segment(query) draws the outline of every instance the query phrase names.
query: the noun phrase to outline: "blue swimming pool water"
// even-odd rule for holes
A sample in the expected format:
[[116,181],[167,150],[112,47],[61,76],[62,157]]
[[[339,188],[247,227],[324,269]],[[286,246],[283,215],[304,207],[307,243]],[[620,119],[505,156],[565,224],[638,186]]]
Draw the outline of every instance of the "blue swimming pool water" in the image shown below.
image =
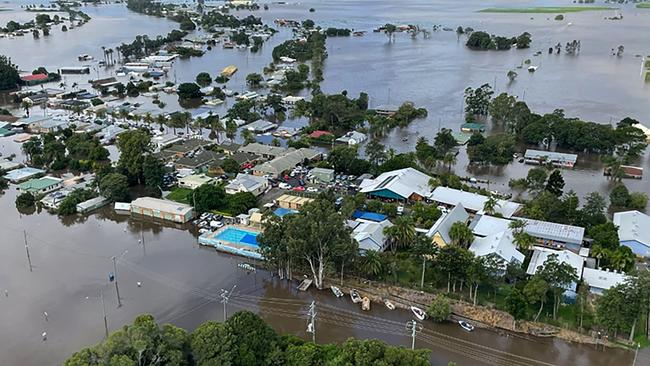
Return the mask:
[[259,248],[257,237],[260,233],[245,230],[233,227],[228,227],[222,231],[215,237],[217,240],[221,240]]

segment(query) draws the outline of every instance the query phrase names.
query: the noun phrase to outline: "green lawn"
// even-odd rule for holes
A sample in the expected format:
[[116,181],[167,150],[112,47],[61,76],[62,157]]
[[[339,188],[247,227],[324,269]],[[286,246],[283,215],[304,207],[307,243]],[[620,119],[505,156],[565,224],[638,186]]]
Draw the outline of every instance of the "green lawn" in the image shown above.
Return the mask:
[[166,198],[170,200],[182,203],[189,204],[189,200],[191,195],[192,190],[190,189],[177,187],[171,190],[171,192]]
[[[599,6],[575,6],[573,7],[539,7],[505,8],[488,8],[480,10],[479,12],[494,13],[538,13],[542,14],[549,13],[568,13],[575,12],[594,11],[611,10],[618,9],[613,7]],[[641,5],[646,5],[644,4],[638,4]]]
[[640,3],[636,5],[637,8],[648,9],[650,9],[650,3],[646,2],[647,3]]

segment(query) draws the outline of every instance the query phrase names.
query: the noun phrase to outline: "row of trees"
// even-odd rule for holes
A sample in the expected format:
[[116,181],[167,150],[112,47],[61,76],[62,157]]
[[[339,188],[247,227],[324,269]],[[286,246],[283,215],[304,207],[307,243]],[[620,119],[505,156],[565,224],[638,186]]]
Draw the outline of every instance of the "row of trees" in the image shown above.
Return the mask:
[[482,50],[509,50],[514,45],[519,49],[529,48],[532,40],[530,33],[525,32],[518,36],[509,38],[507,37],[497,36],[481,31],[473,31],[469,36],[466,45],[468,48]]
[[304,341],[294,336],[280,336],[258,316],[250,312],[243,311],[235,314],[223,323],[211,321],[204,323],[191,333],[169,324],[158,325],[152,315],[139,315],[131,325],[127,325],[112,334],[100,344],[77,352],[64,362],[63,366],[84,366],[117,365],[123,366],[150,365],[206,366],[215,365],[267,365],[312,366],[329,364],[346,365],[372,365],[419,366],[429,365],[429,352],[425,350],[410,351],[402,347],[390,346],[376,340],[356,340],[351,338],[342,344],[316,344]]

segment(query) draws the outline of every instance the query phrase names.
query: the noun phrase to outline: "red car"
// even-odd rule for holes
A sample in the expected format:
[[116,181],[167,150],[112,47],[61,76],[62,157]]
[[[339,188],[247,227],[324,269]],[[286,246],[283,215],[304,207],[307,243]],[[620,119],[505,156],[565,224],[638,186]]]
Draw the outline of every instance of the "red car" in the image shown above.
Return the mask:
[[305,191],[305,187],[301,186],[297,186],[292,189],[295,191]]

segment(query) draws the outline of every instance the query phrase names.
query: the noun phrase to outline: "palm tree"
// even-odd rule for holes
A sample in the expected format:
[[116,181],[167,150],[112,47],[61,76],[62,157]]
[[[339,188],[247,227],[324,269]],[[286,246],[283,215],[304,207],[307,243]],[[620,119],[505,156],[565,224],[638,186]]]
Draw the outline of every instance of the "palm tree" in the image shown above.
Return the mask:
[[380,254],[379,252],[373,250],[369,250],[365,252],[363,258],[362,256],[361,269],[363,274],[372,277],[374,277],[382,273],[383,267]]
[[78,83],[74,82],[72,84],[72,89],[75,90],[77,89],[78,85]]
[[453,223],[449,231],[449,236],[452,241],[455,245],[462,246],[468,246],[472,243],[474,239],[474,235],[470,228],[468,227],[466,223],[461,221],[456,221],[458,222]]
[[536,241],[536,239],[531,235],[525,232],[521,231],[522,232],[513,232],[513,241],[518,248],[522,250],[529,250]]
[[64,89],[68,86],[67,85],[66,83],[62,81],[62,82],[59,83],[59,87],[64,90],[66,90]]
[[160,114],[156,116],[156,123],[160,124],[159,125],[159,129],[161,132],[164,131],[164,124],[165,124],[167,120],[165,116],[162,114]]
[[211,130],[211,135],[214,135],[214,137],[210,137],[217,140],[217,143],[221,142],[219,141],[221,133],[225,131],[226,129],[223,123],[220,119],[219,115],[215,115],[210,117],[209,123]]
[[190,112],[184,112],[180,113],[180,120],[185,127],[186,129],[186,134],[190,135],[189,134],[189,129],[192,122],[192,116]]
[[20,105],[21,105],[21,108],[25,110],[26,116],[29,117],[30,115],[30,108],[32,107],[33,103],[28,99],[23,99]]
[[121,117],[125,123],[129,115],[129,111],[125,109],[121,109],[119,112],[120,119]]
[[399,248],[404,248],[410,245],[414,241],[416,234],[415,227],[411,216],[400,216],[395,221],[393,226],[384,228],[384,233],[391,244],[391,247],[394,253]]
[[509,223],[508,227],[514,231],[512,232],[522,232],[526,226],[527,225],[527,221],[516,219],[514,220],[513,220]]
[[245,143],[252,143],[256,141],[255,137],[252,131],[246,128],[241,130],[240,134]]
[[107,55],[106,48],[105,46],[101,46],[101,48],[103,52],[104,62],[107,62]]
[[452,165],[455,165],[457,158],[456,160],[456,155],[452,153],[447,153],[443,158],[443,162],[446,166],[447,164],[448,172],[452,171],[451,170]]
[[600,262],[602,258],[609,257],[610,255],[610,251],[606,248],[600,245],[593,245],[591,249],[591,253],[590,253],[593,257],[597,259],[597,263],[595,267],[600,268]]
[[148,124],[146,125],[151,125],[154,121],[154,119],[151,113],[150,112],[146,112],[142,119],[144,123]]
[[232,119],[228,119],[225,124],[225,129],[226,137],[232,141],[234,141],[236,134],[237,129],[237,125]]
[[629,247],[623,246],[619,246],[617,250],[612,253],[611,260],[611,265],[615,270],[624,271],[629,268],[634,264],[635,260],[635,255]]
[[486,201],[484,203],[483,208],[484,212],[490,215],[494,215],[496,211],[496,208],[501,206],[501,205],[497,199],[497,198],[492,195],[490,195]]

